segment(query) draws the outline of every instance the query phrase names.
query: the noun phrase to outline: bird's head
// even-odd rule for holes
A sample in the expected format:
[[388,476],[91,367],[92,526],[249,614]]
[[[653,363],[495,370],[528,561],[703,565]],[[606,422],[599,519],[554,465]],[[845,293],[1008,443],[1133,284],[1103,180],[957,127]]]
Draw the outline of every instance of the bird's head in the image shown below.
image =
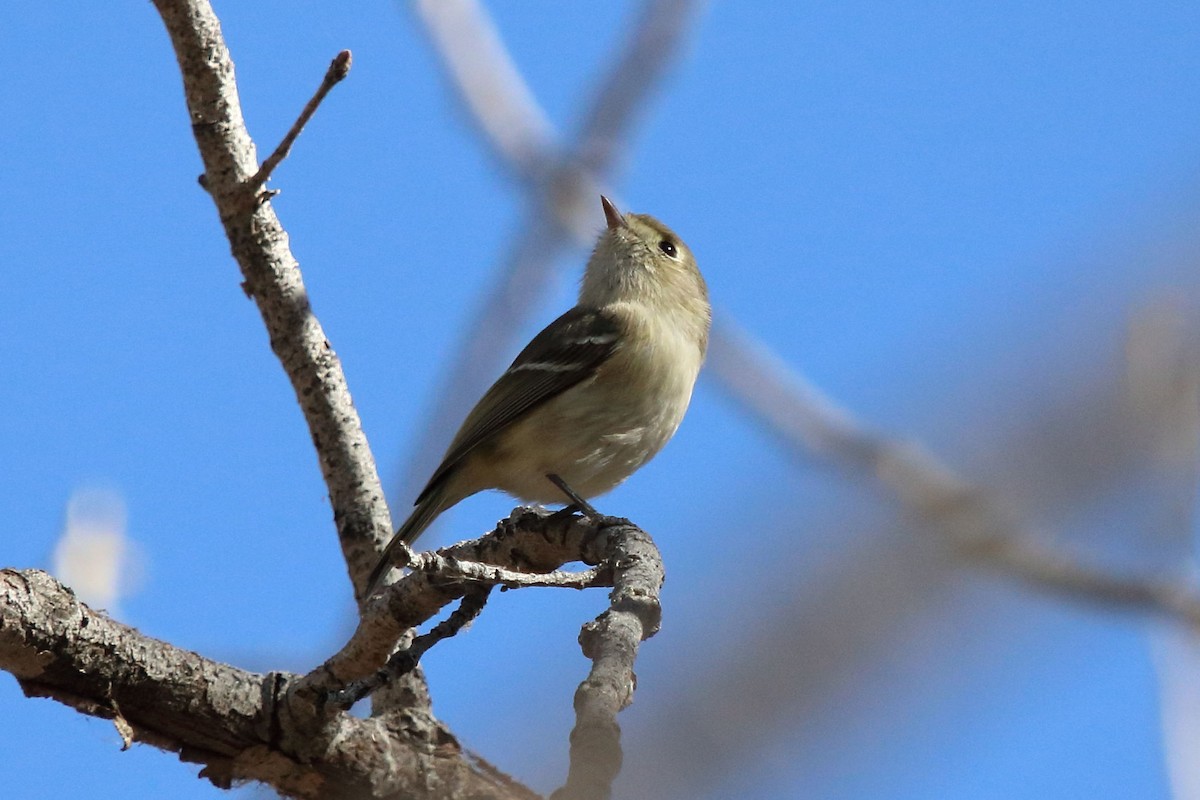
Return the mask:
[[620,302],[641,303],[654,307],[660,312],[677,312],[708,318],[709,311],[707,287],[690,249],[675,232],[654,217],[645,214],[621,213],[609,198],[601,196],[601,201],[607,223],[605,231],[600,235],[585,272],[579,302],[597,307]]

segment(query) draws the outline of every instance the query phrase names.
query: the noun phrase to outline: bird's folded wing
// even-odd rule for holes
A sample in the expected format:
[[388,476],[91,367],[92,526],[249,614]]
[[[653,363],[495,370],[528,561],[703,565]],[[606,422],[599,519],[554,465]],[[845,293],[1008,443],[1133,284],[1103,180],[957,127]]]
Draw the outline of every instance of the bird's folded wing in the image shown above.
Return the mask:
[[442,462],[417,500],[418,504],[473,450],[488,439],[540,405],[594,375],[596,371],[617,349],[620,337],[620,326],[614,314],[603,310],[575,307],[558,318],[536,336],[470,412],[451,444]]

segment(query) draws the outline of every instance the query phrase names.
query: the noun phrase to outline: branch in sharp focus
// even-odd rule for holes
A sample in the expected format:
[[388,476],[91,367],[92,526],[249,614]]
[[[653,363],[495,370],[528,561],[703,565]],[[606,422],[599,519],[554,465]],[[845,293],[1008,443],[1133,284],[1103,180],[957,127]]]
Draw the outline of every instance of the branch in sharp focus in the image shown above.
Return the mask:
[[259,174],[255,148],[242,118],[233,65],[216,17],[207,0],[153,0],[167,28],[179,63],[192,130],[205,167],[205,185],[216,205],[233,254],[242,270],[245,291],[256,301],[270,337],[271,346],[284,367],[306,419],[317,452],[346,564],[360,601],[369,575],[385,542],[391,537],[392,525],[371,451],[352,401],[340,363],[311,308],[297,263],[289,248],[287,236],[269,201],[246,203],[247,191]]
[[436,644],[457,634],[478,617],[485,605],[493,587],[489,585],[474,585],[466,588],[458,609],[428,632],[414,637],[411,643],[392,654],[384,668],[368,678],[356,682],[339,691],[331,693],[329,701],[336,707],[346,710],[384,685],[414,670],[425,653]]
[[499,585],[507,589],[530,587],[547,587],[567,588],[579,590],[601,586],[611,586],[611,578],[607,577],[608,571],[596,568],[580,571],[557,570],[544,573],[526,573],[494,565],[451,558],[436,552],[426,552],[416,556],[411,567],[414,571],[432,573],[444,579],[453,579]]
[[267,745],[269,727],[263,705],[272,695],[270,678],[225,666],[147,637],[88,608],[45,572],[0,570],[0,667],[15,675],[27,695],[52,698],[89,715],[113,719],[119,712],[134,740],[146,742],[206,766],[206,777],[219,786],[228,786],[234,778],[252,777],[260,768],[285,773],[283,755],[263,750],[261,764],[250,758],[238,767],[247,771],[238,775],[233,762],[237,754]]
[[300,133],[331,89],[348,75],[352,60],[350,50],[342,50],[332,61],[320,85],[299,116],[277,147],[265,161],[253,177],[246,182],[246,191],[255,192],[267,182],[274,170],[287,156]]
[[[487,536],[446,549],[437,560],[425,560],[426,565],[458,561],[483,565],[501,560],[512,565],[544,570],[570,560],[599,561],[613,578],[609,609],[584,627],[579,638],[585,655],[594,662],[588,676],[581,684],[575,695],[576,723],[571,735],[571,758],[567,783],[554,795],[561,800],[585,800],[608,797],[621,764],[620,731],[615,715],[631,703],[635,681],[633,666],[640,643],[658,631],[661,619],[659,596],[665,573],[659,552],[649,536],[624,519],[564,517],[541,510],[521,509]],[[456,634],[480,612],[492,587],[414,571],[386,589],[380,599],[368,607],[351,641],[337,654],[292,686],[294,694],[342,710],[414,667],[425,652],[436,643]],[[377,667],[393,647],[394,639],[378,635],[380,626],[389,626],[395,634],[424,620],[395,616],[414,609],[417,594],[436,598],[428,608],[463,596],[463,604],[451,617],[391,657],[382,670]]]
[[[510,518],[501,522],[494,531],[482,537],[442,549],[432,560],[422,554],[416,558],[424,563],[449,565],[453,573],[448,576],[435,571],[412,571],[380,592],[364,609],[357,627],[345,646],[298,682],[294,690],[314,697],[341,691],[351,684],[367,679],[382,668],[394,648],[407,631],[426,622],[447,605],[464,596],[473,585],[463,579],[458,565],[480,565],[480,570],[501,567],[501,577],[511,578],[517,586],[515,573],[534,575],[549,573],[570,562],[598,563],[605,556],[598,548],[600,525],[580,517],[560,517],[541,509],[518,509]],[[484,579],[477,583],[506,583]],[[534,579],[527,585],[539,585]]]
[[0,669],[13,673],[28,696],[48,697],[87,714],[115,720],[122,735],[180,755],[181,760],[204,765],[200,775],[222,789],[247,780],[260,781],[289,796],[313,799],[388,796],[427,798],[493,797],[532,800],[533,794],[460,748],[445,728],[413,714],[393,726],[378,720],[361,720],[347,714],[314,717],[304,705],[291,703],[288,689],[296,677],[282,673],[256,674],[225,665],[149,637],[84,605],[44,571],[0,569]]
[[607,528],[607,562],[613,565],[614,577],[609,609],[581,630],[580,643],[584,653],[593,663],[589,676],[580,685],[575,694],[576,724],[571,733],[570,764],[567,782],[552,795],[553,800],[604,800],[611,795],[612,785],[621,768],[620,729],[615,716],[631,703],[636,681],[633,666],[640,643],[658,631],[661,619],[659,593],[666,576],[659,551],[646,533],[626,523]]

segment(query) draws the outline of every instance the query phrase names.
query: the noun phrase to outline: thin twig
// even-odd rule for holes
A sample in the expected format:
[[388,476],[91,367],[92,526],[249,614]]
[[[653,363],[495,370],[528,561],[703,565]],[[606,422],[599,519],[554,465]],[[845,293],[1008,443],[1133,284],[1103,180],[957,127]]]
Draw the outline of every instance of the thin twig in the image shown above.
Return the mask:
[[331,89],[347,76],[352,62],[351,50],[342,50],[332,61],[318,89],[303,109],[295,122],[279,144],[254,175],[246,183],[247,190],[254,193],[267,182],[274,170],[287,156],[300,133]]
[[[438,572],[412,571],[379,593],[364,608],[354,632],[344,647],[295,684],[295,692],[321,696],[337,691],[378,671],[407,630],[423,624],[464,594],[472,586],[455,575],[444,575]],[[602,525],[580,517],[560,517],[542,509],[520,509],[485,536],[444,549],[436,556],[442,563],[476,565],[481,572],[492,566],[503,567],[500,577],[512,579],[512,586],[529,579],[525,585],[537,585],[533,573],[553,573],[564,564],[575,561],[599,565],[603,554],[598,550]],[[602,571],[595,584],[601,585]]]
[[415,669],[426,652],[439,642],[454,636],[480,615],[493,588],[489,585],[474,585],[465,590],[459,606],[447,619],[439,623],[426,633],[416,636],[410,645],[395,652],[389,659],[385,667],[366,679],[354,683],[331,695],[329,701],[334,707],[346,710],[384,685],[393,681]]
[[410,565],[412,570],[427,573],[442,579],[456,579],[501,586],[509,588],[544,587],[569,588],[578,590],[611,585],[611,579],[606,576],[606,571],[596,568],[580,571],[557,570],[546,573],[527,573],[489,564],[460,560],[431,551],[414,555],[414,562]]

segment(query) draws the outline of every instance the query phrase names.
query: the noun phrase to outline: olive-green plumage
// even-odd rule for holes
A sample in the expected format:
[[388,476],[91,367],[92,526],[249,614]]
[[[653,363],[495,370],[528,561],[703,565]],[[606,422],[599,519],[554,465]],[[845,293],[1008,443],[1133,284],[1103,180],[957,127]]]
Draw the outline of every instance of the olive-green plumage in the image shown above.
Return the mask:
[[538,334],[470,412],[418,500],[413,514],[399,527],[371,578],[371,590],[386,571],[399,541],[411,545],[442,511],[484,489],[500,489],[525,501],[544,503],[563,502],[562,492],[546,476],[557,475],[581,498],[591,498],[611,490],[654,456],[675,432],[687,408],[706,351],[711,315],[706,285],[687,246],[666,226],[649,215],[621,214],[607,198],[602,199],[608,226],[599,238],[584,274],[577,304]]

